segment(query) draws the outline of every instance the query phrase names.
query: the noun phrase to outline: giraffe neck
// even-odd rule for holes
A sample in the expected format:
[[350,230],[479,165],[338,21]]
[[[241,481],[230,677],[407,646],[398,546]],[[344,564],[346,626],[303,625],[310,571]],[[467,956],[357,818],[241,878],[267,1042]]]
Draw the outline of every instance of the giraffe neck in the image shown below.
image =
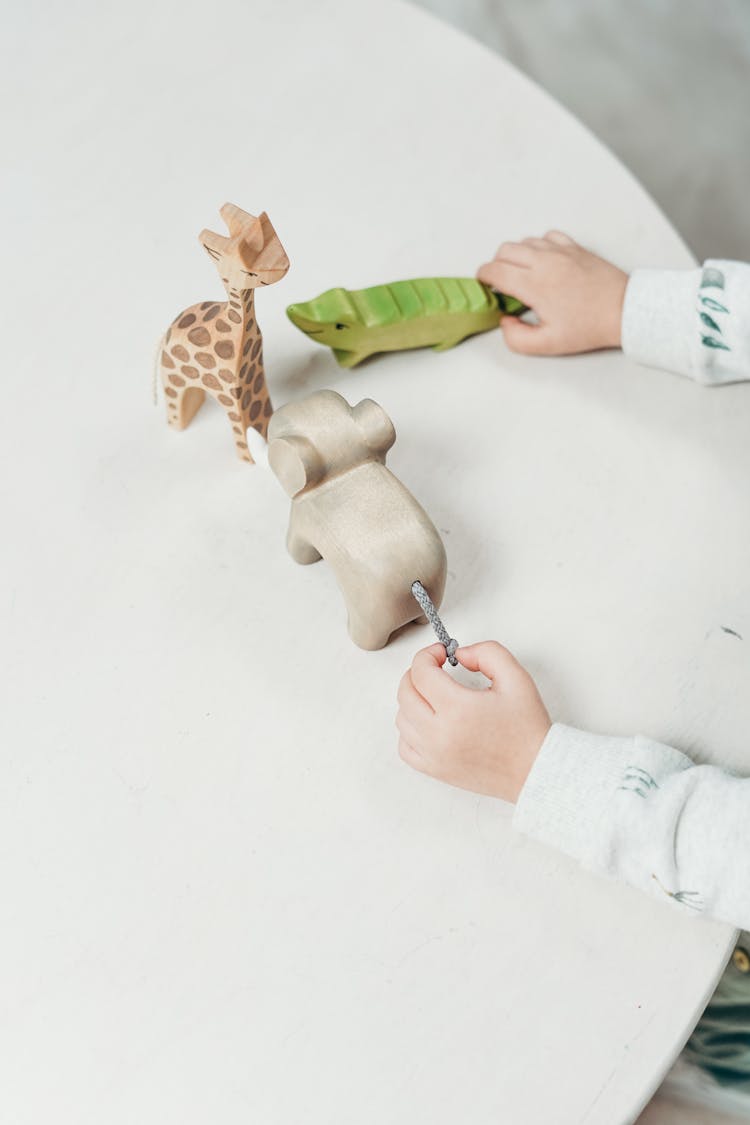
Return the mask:
[[261,335],[259,327],[255,319],[254,306],[254,289],[240,290],[228,290],[227,314],[231,320],[234,331],[234,337],[237,342],[236,350],[235,373],[236,385],[244,384],[250,363],[257,360],[256,366],[262,370]]
[[239,339],[240,353],[249,333],[253,335],[257,334],[257,326],[255,322],[254,303],[254,289],[239,290],[227,288],[228,303],[227,308],[227,315],[232,322],[232,326]]
[[262,337],[254,314],[254,289],[238,290],[227,288],[228,302],[225,314],[233,329],[232,352],[234,358],[233,381],[230,394],[236,401],[235,409],[229,415],[236,432],[243,432],[251,425],[265,437],[272,408],[265,382],[262,348]]

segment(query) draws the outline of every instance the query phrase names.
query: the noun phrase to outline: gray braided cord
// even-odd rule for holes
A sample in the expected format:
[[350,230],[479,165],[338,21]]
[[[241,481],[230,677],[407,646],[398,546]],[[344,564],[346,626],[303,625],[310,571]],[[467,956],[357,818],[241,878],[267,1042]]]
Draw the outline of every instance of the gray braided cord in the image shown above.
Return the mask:
[[459,646],[456,638],[451,638],[446,630],[435,606],[425,588],[419,580],[415,580],[411,587],[412,594],[419,604],[434,630],[439,640],[445,647],[449,663],[453,666],[457,666],[458,662],[454,653]]

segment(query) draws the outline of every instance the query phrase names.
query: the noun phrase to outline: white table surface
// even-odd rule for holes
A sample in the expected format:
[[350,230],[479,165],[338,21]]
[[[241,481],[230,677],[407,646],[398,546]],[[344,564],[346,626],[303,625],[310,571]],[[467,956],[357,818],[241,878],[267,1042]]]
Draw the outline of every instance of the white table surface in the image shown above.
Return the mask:
[[446,353],[397,354],[348,372],[286,322],[284,306],[338,284],[354,287],[427,274],[468,274],[503,241],[559,226],[623,264],[690,265],[688,250],[638,185],[590,134],[501,60],[411,7],[338,2],[93,4],[18,4],[6,20],[4,127],[3,531],[2,882],[0,1053],[2,1119],[14,1124],[351,1125],[609,1124],[633,1121],[681,1047],[729,956],[734,931],[593,875],[511,831],[511,807],[430,781],[399,762],[393,725],[397,680],[429,631],[414,627],[381,653],[362,653],[347,640],[344,606],[326,565],[300,569],[284,553],[288,502],[273,477],[235,461],[227,420],[209,403],[186,433],[171,433],[149,397],[154,344],[177,311],[222,289],[196,238],[226,200],[269,213],[293,262],[288,277],[257,300],[274,403],[323,387],[381,402],[400,435],[388,462],[442,529],[450,562],[444,619],[464,643],[497,635],[529,666],[557,719],[608,733],[646,732],[703,759],[746,770],[748,646],[724,628],[750,639],[747,388],[711,391],[610,354],[552,361],[511,356],[493,332]]

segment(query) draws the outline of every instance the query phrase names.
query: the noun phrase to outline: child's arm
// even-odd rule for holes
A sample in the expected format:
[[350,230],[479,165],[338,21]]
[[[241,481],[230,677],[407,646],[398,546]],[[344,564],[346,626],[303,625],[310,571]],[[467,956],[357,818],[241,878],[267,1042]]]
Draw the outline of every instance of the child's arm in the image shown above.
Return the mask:
[[493,260],[478,270],[479,280],[524,302],[535,311],[541,323],[531,326],[514,317],[504,316],[501,325],[509,349],[527,354],[560,355],[619,346],[636,362],[685,374],[709,385],[750,379],[750,264],[732,261],[708,260],[701,269],[683,270],[638,269],[629,275],[583,248],[562,232],[552,230],[542,239],[530,238],[518,243],[503,243]]
[[446,650],[439,644],[419,652],[401,682],[398,694],[399,752],[404,761],[423,772],[451,784],[516,803],[514,827],[572,855],[586,867],[608,873],[661,898],[668,898],[689,910],[706,913],[744,929],[750,929],[750,778],[740,778],[711,766],[698,766],[678,750],[643,738],[599,736],[552,723],[531,677],[501,645],[488,641],[456,650],[461,665],[484,674],[492,683],[485,691],[460,686],[442,667]]

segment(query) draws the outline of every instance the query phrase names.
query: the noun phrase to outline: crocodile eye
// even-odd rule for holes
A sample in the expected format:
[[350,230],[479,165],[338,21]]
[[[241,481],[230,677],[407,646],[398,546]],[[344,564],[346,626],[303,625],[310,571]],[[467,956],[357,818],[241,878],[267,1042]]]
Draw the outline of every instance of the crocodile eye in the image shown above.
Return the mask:
[[336,323],[335,326],[336,329],[339,330],[345,329],[348,326],[342,323]]

